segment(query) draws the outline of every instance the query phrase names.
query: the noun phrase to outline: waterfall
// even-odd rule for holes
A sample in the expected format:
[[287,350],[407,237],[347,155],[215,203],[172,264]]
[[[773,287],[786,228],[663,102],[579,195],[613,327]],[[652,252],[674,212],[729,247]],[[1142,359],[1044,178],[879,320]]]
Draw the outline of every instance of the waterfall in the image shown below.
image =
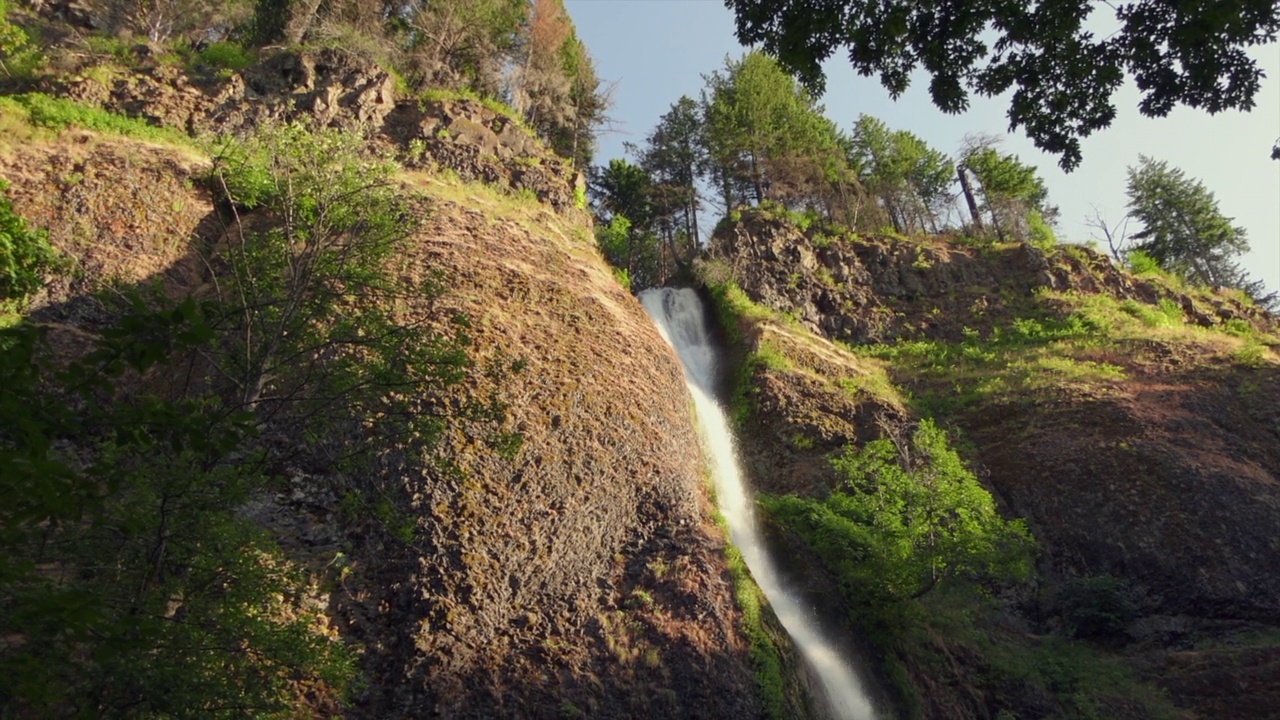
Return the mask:
[[663,288],[642,292],[639,299],[664,338],[676,351],[683,365],[687,385],[694,399],[708,463],[713,474],[719,508],[729,527],[731,541],[739,550],[752,576],[767,598],[774,612],[804,658],[817,674],[833,715],[841,720],[867,720],[877,717],[872,704],[855,674],[852,663],[825,639],[814,618],[797,597],[784,588],[773,561],[768,554],[756,525],[753,503],[744,486],[727,418],[714,398],[716,354],[706,327],[702,303],[694,290]]

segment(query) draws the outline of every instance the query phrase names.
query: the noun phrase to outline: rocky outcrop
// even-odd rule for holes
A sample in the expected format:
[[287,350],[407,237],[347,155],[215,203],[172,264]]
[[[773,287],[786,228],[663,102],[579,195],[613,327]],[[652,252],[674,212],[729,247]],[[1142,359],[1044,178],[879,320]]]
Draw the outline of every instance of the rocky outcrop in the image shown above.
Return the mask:
[[320,126],[348,128],[386,145],[409,167],[454,171],[464,180],[487,183],[514,193],[525,192],[561,211],[573,208],[585,187],[583,178],[511,116],[474,99],[424,99],[398,96],[393,78],[382,68],[337,50],[281,51],[240,72],[224,76],[195,76],[159,61],[147,45],[136,48],[136,69],[126,70],[113,66],[85,67],[78,75],[53,78],[43,88],[50,93],[195,135],[236,135],[273,122],[300,120]]
[[368,637],[370,676],[380,680],[361,700],[359,714],[374,718],[432,713],[448,717],[549,717],[576,711],[587,717],[750,717],[758,711],[715,528],[710,523],[680,368],[637,303],[617,286],[596,254],[547,211],[533,209],[542,231],[519,227],[520,212],[441,199],[414,255],[415,267],[444,270],[455,281],[442,312],[462,311],[472,318],[477,358],[520,358],[526,367],[504,383],[512,428],[525,438],[520,453],[510,460],[479,450],[476,438],[456,433],[441,451],[456,460],[459,476],[405,478],[428,531],[425,551],[388,559],[372,546],[366,557],[370,595],[343,608],[356,636]]
[[710,256],[723,258],[732,266],[734,278],[755,301],[797,316],[808,328],[830,338],[855,343],[888,342],[902,338],[961,339],[964,329],[986,330],[1031,307],[1037,290],[1099,293],[1148,304],[1170,299],[1200,326],[1215,327],[1235,318],[1268,330],[1280,327],[1275,318],[1230,296],[1199,297],[1174,291],[1119,270],[1106,257],[1084,247],[1057,248],[1050,253],[1030,245],[990,246],[952,241],[945,237],[907,241],[871,236],[824,236],[817,227],[805,234],[783,216],[747,209],[738,222],[728,223],[711,239]]

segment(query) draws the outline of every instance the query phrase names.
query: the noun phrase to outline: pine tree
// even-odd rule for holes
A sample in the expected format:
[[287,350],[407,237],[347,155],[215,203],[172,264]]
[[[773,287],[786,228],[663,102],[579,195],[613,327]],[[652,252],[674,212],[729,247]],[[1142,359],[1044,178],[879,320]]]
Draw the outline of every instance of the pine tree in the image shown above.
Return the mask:
[[881,121],[871,116],[861,115],[851,136],[849,159],[868,191],[877,195],[897,232],[924,231],[930,227],[936,230],[938,214],[950,200],[948,189],[952,181],[954,170],[952,163],[944,154],[931,148],[917,136],[907,131],[892,131]]
[[709,75],[704,93],[705,130],[710,160],[709,167],[712,180],[720,185],[727,208],[749,199],[759,202],[769,199],[793,206],[830,204],[831,189],[848,181],[848,166],[838,131],[809,94],[772,59],[754,51],[738,61],[727,61],[724,71]]
[[705,172],[707,157],[702,120],[697,102],[684,95],[660,119],[658,124],[646,139],[646,143],[639,156],[641,166],[654,177],[654,201],[660,231],[669,245],[674,243],[676,236],[682,232],[688,239],[698,238],[697,214],[701,206],[696,180]]
[[1138,243],[1135,247],[1160,263],[1162,267],[1203,285],[1242,288],[1248,281],[1233,259],[1249,250],[1245,229],[1232,225],[1232,220],[1223,215],[1213,194],[1199,181],[1185,176],[1181,169],[1170,167],[1167,162],[1140,156],[1138,168],[1128,167],[1129,213],[1144,226],[1132,236]]

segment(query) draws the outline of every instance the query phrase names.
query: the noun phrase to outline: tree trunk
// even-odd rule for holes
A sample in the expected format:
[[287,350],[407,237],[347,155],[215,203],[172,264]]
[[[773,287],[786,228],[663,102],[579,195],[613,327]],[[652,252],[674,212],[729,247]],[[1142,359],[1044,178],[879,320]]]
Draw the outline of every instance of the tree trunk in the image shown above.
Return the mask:
[[756,197],[757,206],[764,201],[765,197],[761,175],[758,165],[756,152],[750,152],[751,177]]
[[971,215],[973,224],[978,231],[983,231],[984,227],[975,198],[969,183],[967,176],[967,168],[962,164],[957,166],[957,176],[969,210]]
[[690,235],[696,248],[700,240],[698,224],[697,211],[698,204],[697,197],[697,191],[695,187],[690,186],[689,205]]

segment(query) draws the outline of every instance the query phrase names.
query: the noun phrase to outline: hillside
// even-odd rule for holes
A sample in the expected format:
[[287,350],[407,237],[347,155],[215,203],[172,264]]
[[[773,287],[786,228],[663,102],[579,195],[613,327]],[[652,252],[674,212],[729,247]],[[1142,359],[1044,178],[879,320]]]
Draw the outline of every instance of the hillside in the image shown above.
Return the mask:
[[[894,718],[1270,719],[1280,688],[1280,322],[1240,290],[1207,290],[1149,263],[1136,273],[1088,247],[1054,244],[1047,190],[1032,169],[988,143],[952,158],[865,115],[845,134],[775,61],[755,51],[709,75],[703,103],[681,97],[630,162],[588,165],[609,98],[560,0],[401,4],[288,0],[158,5],[95,0],[0,1],[0,717],[824,718],[832,709],[725,533],[679,361],[630,291],[662,283],[694,285],[713,309],[724,351],[722,397],[736,424],[738,451],[784,581],[870,672],[869,695]],[[953,181],[968,195],[968,224],[950,230]],[[703,247],[699,211],[713,204],[729,209]],[[1221,276],[1244,282],[1244,270],[1215,255]]]
[[[679,367],[639,305],[617,284],[592,242],[589,218],[574,206],[574,173],[510,117],[469,98],[398,101],[380,70],[339,56],[286,52],[222,81],[195,83],[166,66],[87,71],[38,93],[0,98],[0,171],[13,212],[31,227],[45,229],[62,267],[10,324],[9,372],[27,373],[17,352],[27,329],[37,332],[31,389],[6,388],[5,417],[23,417],[61,387],[55,367],[81,368],[109,379],[80,421],[54,413],[44,427],[51,446],[5,434],[6,462],[27,451],[66,471],[68,486],[87,499],[79,515],[29,494],[52,479],[39,471],[10,476],[5,593],[2,716],[60,715],[78,708],[103,717],[137,713],[327,716],[555,717],[750,717],[760,714],[756,670],[709,500]],[[254,253],[307,219],[308,201],[347,208],[327,167],[364,175],[389,156],[400,159],[384,181],[358,181],[356,214],[389,201],[409,234],[377,268],[350,266],[333,296],[282,268],[278,281],[322,305],[271,343],[319,336],[258,378],[258,391],[243,405],[232,349],[258,352],[250,335],[280,318],[236,300],[233,288],[275,308],[274,280],[247,272],[273,260]],[[155,564],[164,579],[118,597],[101,590],[113,577],[91,566],[90,551],[105,550],[126,578]],[[340,255],[309,254],[312,241],[364,253],[345,239],[380,222],[369,216],[295,245],[294,262],[345,262]],[[201,528],[214,521],[233,556],[262,558],[193,585],[214,546]],[[215,408],[207,421],[233,445],[212,447],[164,427],[200,407]],[[312,170],[328,177],[296,206],[271,200],[285,177],[301,186]],[[200,503],[184,503],[196,491],[160,471],[194,456]],[[266,137],[270,176],[273,184],[255,185],[255,143]],[[42,556],[43,516],[54,519],[60,551]],[[236,143],[188,139],[187,129],[241,133]],[[117,347],[136,361],[135,369],[95,364]],[[362,129],[359,136],[278,124],[288,121]],[[271,609],[242,629],[226,620],[260,605]],[[240,687],[225,687],[217,666],[233,658]],[[171,419],[131,430],[126,419],[155,412]],[[201,628],[213,629],[205,654],[186,654]],[[164,674],[164,662],[187,669],[182,684]],[[280,587],[248,579],[272,567]],[[51,603],[87,601],[85,616]],[[265,187],[261,206],[238,199]],[[155,611],[159,624],[123,620]]]
[[[748,460],[762,493],[822,498],[842,481],[829,460],[885,436],[904,449],[912,424],[926,418],[945,428],[1007,517],[1024,518],[1039,547],[1035,581],[993,584],[994,597],[943,584],[912,602],[912,627],[895,635],[871,626],[848,605],[834,607],[881,658],[901,705],[927,717],[1270,717],[1275,698],[1276,628],[1280,477],[1280,359],[1276,320],[1234,296],[1190,289],[1164,275],[1132,276],[1086,248],[999,244],[954,237],[894,238],[812,227],[803,232],[779,211],[749,210],[719,228],[702,273],[715,292],[741,359],[734,390]],[[812,575],[808,583],[819,596],[839,595],[839,574],[809,547],[815,540],[779,519],[775,529]]]

